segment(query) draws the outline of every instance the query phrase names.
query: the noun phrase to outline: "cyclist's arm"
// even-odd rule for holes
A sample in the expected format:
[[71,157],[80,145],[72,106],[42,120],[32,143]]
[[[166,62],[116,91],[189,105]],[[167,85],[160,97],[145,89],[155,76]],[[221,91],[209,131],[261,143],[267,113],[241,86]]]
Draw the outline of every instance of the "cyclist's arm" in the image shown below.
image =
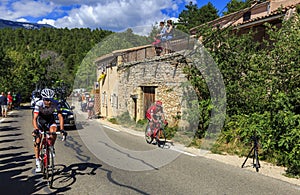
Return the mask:
[[151,121],[156,122],[157,122],[154,117],[154,113],[152,109],[150,113],[151,119]]
[[37,119],[38,115],[38,113],[36,112],[34,112],[33,117],[33,122],[32,120],[33,127],[34,129],[38,129]]
[[64,122],[62,112],[62,108],[61,110],[60,104],[57,103],[56,105],[57,115],[59,120],[60,126],[60,130],[64,130]]
[[36,102],[33,112],[33,122],[32,120],[33,127],[35,130],[38,129],[37,117],[39,116],[39,106],[40,102]]

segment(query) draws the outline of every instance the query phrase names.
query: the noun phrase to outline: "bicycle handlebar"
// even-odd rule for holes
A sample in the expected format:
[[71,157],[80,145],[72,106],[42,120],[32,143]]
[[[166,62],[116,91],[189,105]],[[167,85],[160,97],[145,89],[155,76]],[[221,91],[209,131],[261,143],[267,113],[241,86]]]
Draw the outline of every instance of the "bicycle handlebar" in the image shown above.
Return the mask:
[[[53,132],[38,130],[34,130],[33,133],[35,134],[34,136],[36,140],[37,135],[41,134],[54,135],[58,135],[62,134],[63,136],[62,141],[65,141],[67,136],[67,132],[65,131],[61,131]],[[39,132],[36,132],[37,131]]]

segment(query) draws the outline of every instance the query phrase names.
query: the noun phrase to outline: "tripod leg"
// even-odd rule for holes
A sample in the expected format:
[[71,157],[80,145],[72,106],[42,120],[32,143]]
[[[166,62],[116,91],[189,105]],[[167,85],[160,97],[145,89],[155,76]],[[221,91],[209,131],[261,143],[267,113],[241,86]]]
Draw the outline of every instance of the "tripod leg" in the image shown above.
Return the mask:
[[241,167],[243,168],[247,160],[251,154],[254,149],[254,148],[253,146],[246,158]]
[[253,166],[255,166],[256,170],[256,172],[259,172],[260,165],[258,157],[258,151],[256,147],[254,151],[254,155],[256,162],[254,165],[254,157],[253,160]]

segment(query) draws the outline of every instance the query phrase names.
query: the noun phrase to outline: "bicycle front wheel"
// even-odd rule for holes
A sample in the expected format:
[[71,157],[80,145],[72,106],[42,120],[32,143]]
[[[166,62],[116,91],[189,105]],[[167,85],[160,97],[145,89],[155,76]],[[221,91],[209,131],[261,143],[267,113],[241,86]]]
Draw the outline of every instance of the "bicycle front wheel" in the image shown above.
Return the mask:
[[158,147],[162,147],[163,148],[165,146],[166,142],[166,134],[164,129],[160,129],[156,137],[157,142],[158,146]]
[[48,157],[47,150],[45,146],[42,146],[40,153],[41,163],[41,169],[43,176],[44,179],[48,179]]
[[151,144],[153,140],[152,131],[151,133],[150,125],[148,124],[145,130],[145,139],[148,144]]
[[52,147],[49,147],[49,159],[48,163],[49,161],[48,168],[48,184],[50,187],[51,189],[52,187],[54,176],[54,152]]

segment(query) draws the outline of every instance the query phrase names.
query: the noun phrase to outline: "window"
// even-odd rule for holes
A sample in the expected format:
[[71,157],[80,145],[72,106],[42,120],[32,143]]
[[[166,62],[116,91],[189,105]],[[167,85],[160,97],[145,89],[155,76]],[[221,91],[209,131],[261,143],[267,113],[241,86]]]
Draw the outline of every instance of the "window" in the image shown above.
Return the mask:
[[243,21],[247,21],[251,19],[251,12],[247,12],[245,13],[244,13],[243,17]]
[[112,94],[111,97],[111,106],[117,108],[118,108],[118,98],[116,94]]
[[107,105],[107,96],[105,90],[102,94],[101,100],[103,101],[101,102],[103,107],[106,107]]

